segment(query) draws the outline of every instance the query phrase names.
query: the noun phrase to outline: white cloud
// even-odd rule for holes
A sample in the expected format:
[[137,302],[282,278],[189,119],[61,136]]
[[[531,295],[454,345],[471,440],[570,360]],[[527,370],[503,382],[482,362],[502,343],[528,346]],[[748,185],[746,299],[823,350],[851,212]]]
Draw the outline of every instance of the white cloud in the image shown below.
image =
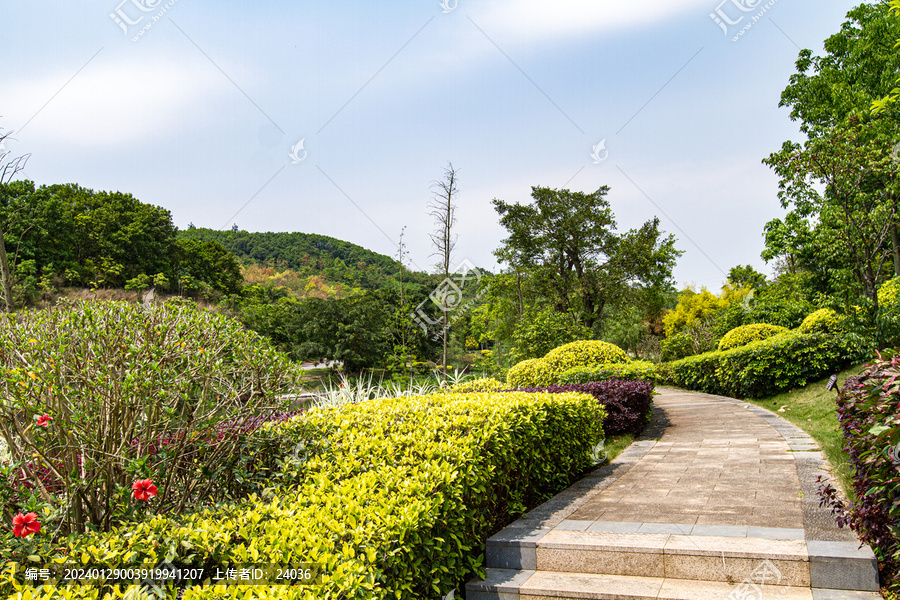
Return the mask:
[[498,29],[515,36],[525,36],[532,39],[553,38],[591,34],[625,28],[637,28],[653,24],[676,15],[692,11],[698,12],[698,18],[702,17],[704,8],[712,13],[717,0],[670,0],[663,2],[655,0],[564,0],[553,2],[542,0],[502,0],[492,6],[484,16],[484,24],[494,30]]
[[22,133],[22,139],[50,139],[58,143],[69,143],[83,147],[112,146],[125,143],[132,144],[170,137],[174,130],[201,117],[213,98],[230,86],[220,74],[209,69],[195,68],[180,61],[156,58],[152,61],[126,63],[122,61],[102,64],[102,54],[64,86],[72,76],[72,72],[60,70],[29,78],[0,83],[0,95],[3,99],[4,128]]

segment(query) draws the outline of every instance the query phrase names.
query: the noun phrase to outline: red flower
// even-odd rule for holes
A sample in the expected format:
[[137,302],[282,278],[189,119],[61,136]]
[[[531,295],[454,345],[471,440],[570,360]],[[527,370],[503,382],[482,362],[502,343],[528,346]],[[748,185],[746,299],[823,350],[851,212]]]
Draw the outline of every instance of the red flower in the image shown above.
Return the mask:
[[50,424],[48,423],[54,419],[46,413],[45,415],[38,417],[37,421],[37,425],[42,427],[46,427]]
[[29,535],[38,533],[40,531],[41,525],[37,520],[37,515],[31,512],[24,515],[20,513],[13,518],[13,532],[15,537],[25,537]]
[[149,498],[157,495],[157,488],[153,483],[152,479],[147,479],[145,480],[139,480],[133,483],[132,487],[133,491],[133,495],[136,500],[148,501]]

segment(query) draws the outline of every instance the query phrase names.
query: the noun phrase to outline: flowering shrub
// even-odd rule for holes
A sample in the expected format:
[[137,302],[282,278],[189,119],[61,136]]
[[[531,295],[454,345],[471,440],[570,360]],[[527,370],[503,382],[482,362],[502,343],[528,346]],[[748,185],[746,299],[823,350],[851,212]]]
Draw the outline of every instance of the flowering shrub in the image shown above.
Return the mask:
[[25,537],[40,532],[41,526],[40,522],[37,519],[37,514],[30,512],[24,515],[20,513],[13,518],[13,535],[16,537]]
[[507,374],[507,385],[511,388],[536,387],[544,385],[549,385],[554,382],[554,378],[543,359],[529,359],[520,362],[510,368]]
[[634,361],[629,363],[617,364],[607,364],[596,367],[576,367],[566,371],[559,376],[558,382],[563,385],[595,382],[613,379],[640,380],[654,382],[658,380],[658,373],[659,367],[654,363],[647,361]]
[[853,489],[858,501],[844,504],[831,484],[824,486],[822,504],[830,506],[841,526],[848,525],[856,532],[862,541],[870,544],[878,559],[883,583],[896,593],[900,590],[900,511],[896,500],[900,494],[900,463],[896,450],[900,441],[900,411],[896,382],[900,374],[900,355],[896,350],[886,351],[859,376],[847,379],[838,396],[838,415],[845,441],[845,449],[853,466]]
[[[533,394],[510,392],[435,395],[378,400],[307,412],[290,421],[262,426],[261,432],[290,440],[305,439],[290,462],[300,473],[294,485],[270,491],[264,495],[186,515],[161,515],[112,531],[73,538],[67,554],[88,565],[109,566],[156,564],[164,558],[178,566],[218,566],[253,563],[284,564],[315,562],[323,566],[320,585],[283,587],[201,586],[184,590],[184,600],[204,598],[341,598],[358,600],[396,598],[440,598],[475,574],[483,573],[483,541],[524,512],[563,490],[591,466],[591,451],[602,438],[601,409],[593,397],[579,393]],[[30,600],[57,598],[57,591],[49,586],[28,591]],[[0,579],[0,594],[20,584],[7,580]]]
[[606,437],[627,434],[639,435],[644,429],[650,417],[652,407],[653,385],[646,381],[632,381],[611,379],[606,381],[580,384],[560,385],[521,390],[531,392],[565,393],[578,392],[589,394],[595,398],[603,408],[603,427]]
[[789,330],[787,328],[763,323],[756,323],[747,325],[740,326],[731,330],[723,336],[718,345],[718,349],[722,351],[746,345],[752,342],[766,339]]
[[485,392],[497,391],[506,388],[505,384],[493,378],[481,378],[460,383],[450,386],[448,391],[452,393]]
[[247,437],[239,431],[249,419],[266,417],[281,409],[280,395],[294,390],[303,372],[268,343],[233,320],[185,302],[146,306],[117,302],[66,303],[50,310],[25,312],[0,322],[0,434],[10,451],[14,492],[2,496],[4,517],[29,502],[41,502],[59,522],[61,533],[110,528],[128,514],[130,486],[138,472],[160,484],[154,510],[177,511],[222,499],[223,482],[235,473]]
[[548,370],[554,378],[568,370],[575,367],[587,367],[615,363],[627,363],[631,361],[626,353],[615,345],[601,341],[594,340],[592,341],[579,341],[566,344],[548,352],[543,359]]

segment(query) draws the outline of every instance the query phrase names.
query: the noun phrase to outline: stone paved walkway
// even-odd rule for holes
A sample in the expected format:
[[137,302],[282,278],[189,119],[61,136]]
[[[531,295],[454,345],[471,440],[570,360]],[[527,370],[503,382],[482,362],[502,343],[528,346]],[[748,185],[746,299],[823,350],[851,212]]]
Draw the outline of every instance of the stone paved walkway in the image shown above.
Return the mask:
[[874,556],[849,530],[838,528],[829,512],[819,507],[818,477],[834,480],[816,442],[803,431],[769,411],[736,399],[660,388],[651,425],[642,437],[610,464],[604,466],[492,537],[487,546],[488,580],[468,584],[473,598],[605,598],[620,595],[604,586],[652,590],[628,596],[636,598],[669,598],[667,590],[690,589],[686,598],[718,596],[756,573],[760,564],[778,565],[780,586],[791,586],[796,598],[877,598],[854,590],[878,590]]

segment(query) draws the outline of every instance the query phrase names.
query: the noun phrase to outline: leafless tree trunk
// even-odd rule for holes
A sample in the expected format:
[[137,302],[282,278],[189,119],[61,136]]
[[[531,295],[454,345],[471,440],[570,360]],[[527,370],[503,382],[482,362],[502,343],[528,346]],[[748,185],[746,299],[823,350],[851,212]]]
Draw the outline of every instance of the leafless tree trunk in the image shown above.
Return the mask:
[[[457,172],[451,163],[447,163],[442,180],[432,183],[433,197],[428,206],[436,224],[435,232],[431,235],[431,239],[436,249],[432,256],[437,255],[440,259],[438,267],[445,280],[449,279],[451,255],[456,243],[456,236],[452,234],[455,223],[456,205],[452,202],[458,193],[457,180]],[[447,356],[449,307],[445,296],[442,300],[442,326],[443,346],[442,373],[443,383],[446,384],[447,376]]]
[[[4,186],[10,182],[24,167],[30,157],[30,153],[7,161],[10,151],[5,148],[4,142],[12,134],[8,133],[0,133],[0,203],[6,204]],[[0,223],[0,285],[2,289],[4,312],[9,313],[13,311],[12,286],[12,280],[4,240],[4,231],[2,223]]]

